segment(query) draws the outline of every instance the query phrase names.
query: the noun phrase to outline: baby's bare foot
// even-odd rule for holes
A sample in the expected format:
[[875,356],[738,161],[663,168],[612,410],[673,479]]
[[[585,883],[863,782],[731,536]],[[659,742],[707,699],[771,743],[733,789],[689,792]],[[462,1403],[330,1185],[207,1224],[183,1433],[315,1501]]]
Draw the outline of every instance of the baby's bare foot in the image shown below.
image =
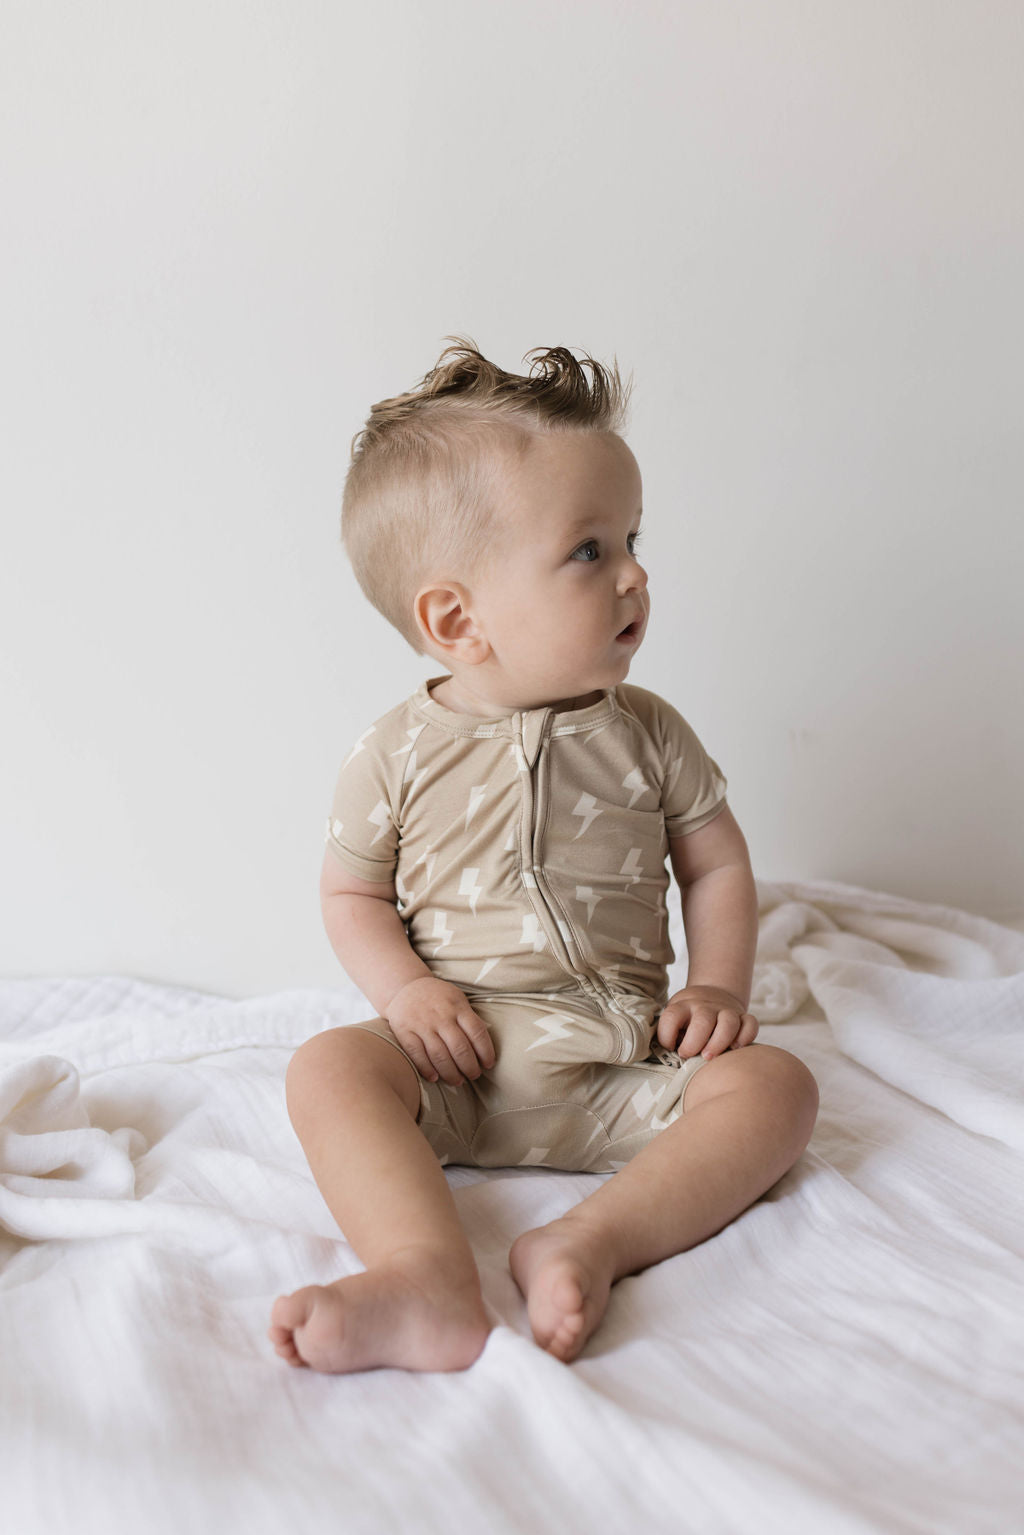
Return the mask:
[[600,1241],[569,1216],[522,1234],[513,1245],[508,1258],[513,1275],[526,1300],[534,1337],[542,1347],[566,1363],[574,1360],[602,1319],[606,1308],[614,1272],[612,1260]]
[[274,1305],[268,1335],[278,1354],[291,1365],[332,1373],[351,1372],[392,1366],[417,1371],[449,1371],[467,1369],[481,1353],[490,1329],[476,1276],[455,1278],[444,1267],[405,1262],[343,1278],[328,1286],[313,1285],[279,1298]]

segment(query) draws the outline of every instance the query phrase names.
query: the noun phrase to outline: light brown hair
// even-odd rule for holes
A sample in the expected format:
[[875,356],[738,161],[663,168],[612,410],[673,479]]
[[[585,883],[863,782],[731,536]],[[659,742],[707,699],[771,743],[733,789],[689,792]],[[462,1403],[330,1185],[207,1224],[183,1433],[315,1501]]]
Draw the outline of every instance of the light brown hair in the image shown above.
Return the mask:
[[414,390],[374,404],[364,428],[353,438],[342,503],[342,540],[363,592],[420,655],[425,652],[412,609],[416,592],[430,580],[469,580],[502,551],[509,528],[500,515],[502,477],[542,434],[573,431],[624,434],[632,382],[624,386],[615,360],[609,370],[584,353],[581,363],[567,347],[535,348],[523,360],[538,354],[527,377],[509,373],[484,358],[470,339],[448,335],[449,346]]

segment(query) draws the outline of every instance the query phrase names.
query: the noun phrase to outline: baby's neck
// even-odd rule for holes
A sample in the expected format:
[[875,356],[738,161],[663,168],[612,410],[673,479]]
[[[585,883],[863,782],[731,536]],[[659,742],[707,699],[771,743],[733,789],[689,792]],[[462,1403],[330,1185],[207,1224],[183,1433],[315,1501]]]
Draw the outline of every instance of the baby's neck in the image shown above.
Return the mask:
[[487,718],[506,718],[518,712],[525,712],[530,709],[549,708],[558,713],[565,713],[589,707],[600,701],[603,695],[600,690],[566,699],[509,706],[492,702],[462,689],[453,677],[449,677],[430,689],[430,697],[453,712]]

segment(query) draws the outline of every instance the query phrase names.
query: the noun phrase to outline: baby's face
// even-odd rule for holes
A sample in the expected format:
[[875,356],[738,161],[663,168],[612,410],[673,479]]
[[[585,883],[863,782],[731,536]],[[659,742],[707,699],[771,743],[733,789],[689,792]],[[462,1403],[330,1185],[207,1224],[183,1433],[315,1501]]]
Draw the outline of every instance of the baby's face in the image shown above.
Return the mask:
[[612,434],[572,434],[538,438],[505,486],[503,514],[512,528],[507,551],[473,587],[473,607],[494,652],[486,668],[495,702],[514,708],[541,707],[623,682],[645,632],[649,609],[647,575],[634,554],[642,512],[642,482],[637,462],[624,442]]

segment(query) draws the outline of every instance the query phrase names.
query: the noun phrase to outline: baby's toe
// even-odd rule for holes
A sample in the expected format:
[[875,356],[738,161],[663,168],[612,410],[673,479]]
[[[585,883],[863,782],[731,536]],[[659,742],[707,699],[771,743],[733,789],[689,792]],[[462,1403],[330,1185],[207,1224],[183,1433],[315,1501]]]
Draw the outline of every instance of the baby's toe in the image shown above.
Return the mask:
[[311,1307],[307,1290],[301,1290],[292,1294],[278,1297],[273,1306],[271,1316],[271,1330],[278,1330],[290,1334],[308,1321]]
[[306,1368],[306,1363],[297,1352],[292,1344],[287,1346],[278,1346],[276,1352],[281,1359],[290,1366],[298,1368]]
[[559,1323],[548,1346],[548,1350],[567,1363],[580,1351],[584,1341],[583,1335],[585,1319],[582,1310],[565,1315]]
[[294,1340],[295,1330],[307,1321],[310,1308],[301,1291],[293,1295],[279,1297],[272,1308],[271,1323],[267,1335],[279,1356],[291,1365],[299,1367],[305,1366],[306,1362],[301,1356]]

